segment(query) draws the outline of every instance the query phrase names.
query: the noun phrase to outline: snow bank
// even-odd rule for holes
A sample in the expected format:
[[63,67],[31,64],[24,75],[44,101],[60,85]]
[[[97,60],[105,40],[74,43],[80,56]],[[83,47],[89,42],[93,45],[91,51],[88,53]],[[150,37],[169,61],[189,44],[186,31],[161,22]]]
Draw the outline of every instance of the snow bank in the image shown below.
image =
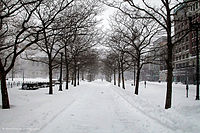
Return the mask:
[[200,101],[194,101],[195,97],[194,95],[195,91],[195,87],[194,85],[190,85],[190,97],[188,98],[185,97],[185,85],[181,84],[173,84],[173,101],[172,108],[167,110],[164,109],[164,105],[166,88],[166,83],[147,82],[147,86],[145,89],[144,82],[140,82],[139,94],[138,96],[134,94],[134,86],[131,86],[131,81],[128,81],[126,85],[127,89],[126,90],[120,89],[122,88],[110,87],[120,96],[120,100],[124,100],[126,103],[135,108],[136,108],[145,115],[152,119],[156,122],[161,124],[171,129],[176,133],[195,133],[199,131],[200,129],[200,125],[199,127],[198,122],[200,119],[200,112],[199,114],[200,108]]

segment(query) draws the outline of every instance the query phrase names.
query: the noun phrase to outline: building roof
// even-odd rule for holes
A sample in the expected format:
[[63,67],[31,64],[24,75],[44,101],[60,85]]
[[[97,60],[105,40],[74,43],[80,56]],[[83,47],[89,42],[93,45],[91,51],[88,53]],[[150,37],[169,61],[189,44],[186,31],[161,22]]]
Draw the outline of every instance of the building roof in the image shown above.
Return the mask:
[[[185,7],[187,3],[183,3],[181,4],[176,8],[174,9],[174,13],[178,13],[176,12],[178,11]],[[183,0],[183,2],[187,2],[192,0]]]
[[178,13],[176,12],[184,8],[185,6],[184,2],[183,4],[179,5],[178,7],[174,9],[174,13]]

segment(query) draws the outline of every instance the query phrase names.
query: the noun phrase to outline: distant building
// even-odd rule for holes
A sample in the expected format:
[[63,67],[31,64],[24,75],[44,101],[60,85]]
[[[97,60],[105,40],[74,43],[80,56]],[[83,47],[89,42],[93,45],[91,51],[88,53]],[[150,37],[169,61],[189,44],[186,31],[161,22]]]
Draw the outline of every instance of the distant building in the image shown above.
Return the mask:
[[[48,65],[45,64],[40,62],[36,62],[28,60],[24,60],[20,58],[18,58],[13,69],[8,75],[8,78],[24,78],[22,77],[27,78],[48,78]],[[44,57],[36,57],[39,58],[44,59]]]
[[154,41],[153,44],[154,45],[153,50],[155,52],[149,52],[148,56],[151,57],[157,57],[156,60],[152,61],[152,63],[146,64],[142,67],[141,73],[141,77],[140,79],[144,81],[162,81],[166,81],[166,75],[161,74],[164,73],[161,71],[166,71],[166,65],[165,61],[166,53],[166,48],[167,40],[166,36],[163,36]]
[[159,81],[159,75],[160,65],[152,64],[145,64],[142,69],[141,72],[141,80],[146,81]]
[[[183,82],[184,84],[187,80],[190,83],[194,83],[195,79],[195,75],[196,69],[195,70],[196,63],[195,58],[196,60],[196,50],[195,46],[196,42],[195,43],[196,37],[195,39],[196,36],[194,32],[190,32],[189,34],[186,34],[189,28],[189,23],[187,15],[188,10],[198,10],[200,9],[200,5],[199,1],[197,2],[193,2],[186,5],[187,4],[184,4],[180,6],[176,9],[174,13],[175,13],[174,18],[175,22],[174,24],[175,42],[178,41],[178,43],[175,43],[174,52],[174,58],[173,62],[174,66],[174,71],[173,75],[174,77],[174,81],[179,82]],[[200,22],[200,18],[198,14],[198,13],[192,17],[194,22],[195,21]]]
[[158,67],[156,68],[159,73],[159,81],[166,81],[167,77],[166,71],[167,69],[166,63],[167,47],[167,37],[165,36],[163,36],[159,38],[155,41],[153,43],[156,48],[158,48],[157,53],[158,57],[157,61],[158,59],[157,64],[159,65],[157,65]]

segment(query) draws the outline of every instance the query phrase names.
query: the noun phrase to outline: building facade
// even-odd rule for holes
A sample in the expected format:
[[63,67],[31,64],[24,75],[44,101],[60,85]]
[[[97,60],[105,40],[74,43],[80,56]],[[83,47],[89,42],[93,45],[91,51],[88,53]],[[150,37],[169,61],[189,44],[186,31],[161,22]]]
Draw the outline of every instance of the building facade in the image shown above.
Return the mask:
[[[35,62],[30,60],[26,60],[19,58],[18,58],[16,62],[14,67],[8,75],[7,77],[10,78],[48,78],[48,65],[45,64],[40,62]],[[39,56],[38,58],[40,58]]]
[[[188,12],[190,11],[198,11],[200,7],[200,5],[199,0],[198,2],[194,2],[182,5],[177,8],[174,13],[175,14],[174,17],[175,22],[174,23],[174,30],[175,36],[174,40],[175,44],[174,49],[174,57],[173,61],[174,67],[174,72],[173,74],[175,83],[176,82],[180,82],[187,83],[185,82],[194,83],[195,79],[196,65],[196,36],[194,32],[190,32],[189,27]],[[199,14],[200,13],[196,12],[192,17],[193,22],[200,22],[199,20],[200,20]]]
[[167,56],[166,58],[167,53],[166,48],[167,50],[167,37],[165,36],[163,36],[157,39],[157,40],[153,42],[154,46],[159,48],[157,52],[158,58],[158,62],[156,62],[160,65],[159,66],[157,69],[159,70],[159,81],[166,81],[167,77],[167,71],[166,60]]

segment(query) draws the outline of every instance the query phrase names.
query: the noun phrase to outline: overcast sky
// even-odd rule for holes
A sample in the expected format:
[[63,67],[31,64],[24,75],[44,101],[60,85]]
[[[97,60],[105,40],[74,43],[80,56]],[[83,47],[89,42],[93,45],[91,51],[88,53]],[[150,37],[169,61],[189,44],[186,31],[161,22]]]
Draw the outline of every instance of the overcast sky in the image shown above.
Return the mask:
[[[99,18],[104,20],[102,21],[101,26],[102,24],[104,29],[110,28],[109,27],[109,20],[108,22],[109,18],[109,15],[110,17],[113,13],[115,9],[107,6],[105,7],[105,11],[101,14]],[[155,5],[158,6],[160,4],[160,0],[147,0],[149,4],[150,3],[151,5]],[[141,5],[142,4],[141,0],[134,0],[137,4]]]

